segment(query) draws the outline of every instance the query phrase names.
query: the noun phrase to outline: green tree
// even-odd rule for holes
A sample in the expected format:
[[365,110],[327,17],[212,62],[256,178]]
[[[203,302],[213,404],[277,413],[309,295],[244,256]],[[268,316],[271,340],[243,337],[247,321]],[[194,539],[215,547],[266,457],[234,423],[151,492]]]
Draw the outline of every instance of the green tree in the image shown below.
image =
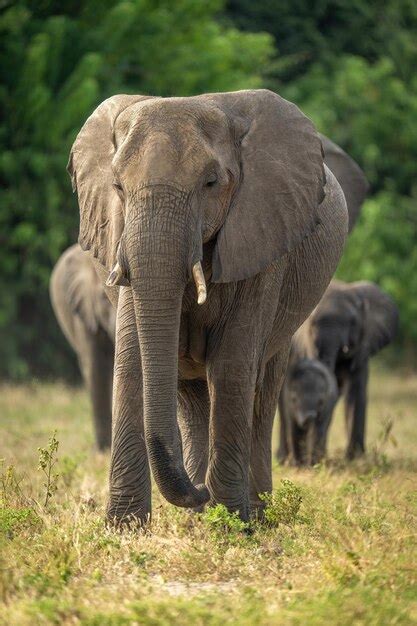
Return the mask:
[[31,373],[63,375],[72,361],[51,313],[47,291],[50,270],[61,251],[77,239],[78,213],[65,169],[69,148],[84,120],[101,100],[115,93],[149,93],[161,95],[191,95],[198,92],[228,90],[260,86],[262,81],[260,68],[267,65],[272,52],[272,39],[268,34],[243,34],[233,27],[219,24],[215,19],[222,6],[221,0],[177,0],[173,3],[168,0],[94,0],[76,1],[20,0],[2,11],[0,18],[0,51],[1,71],[0,108],[3,122],[0,127],[0,176],[2,184],[0,195],[0,291],[2,295],[0,310],[0,372],[8,376],[21,377]]

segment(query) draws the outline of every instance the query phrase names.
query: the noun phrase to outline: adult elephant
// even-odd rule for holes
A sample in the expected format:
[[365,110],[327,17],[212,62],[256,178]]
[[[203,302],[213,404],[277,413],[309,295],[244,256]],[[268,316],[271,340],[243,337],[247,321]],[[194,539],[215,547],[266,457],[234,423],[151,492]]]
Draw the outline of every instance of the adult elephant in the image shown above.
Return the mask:
[[[346,453],[349,459],[362,455],[365,450],[365,435],[368,373],[369,359],[394,339],[398,326],[398,310],[392,299],[375,284],[367,281],[348,283],[332,280],[321,301],[294,336],[291,351],[291,363],[306,358],[317,358],[335,374],[338,383],[339,393],[345,397],[345,417],[348,443]],[[281,420],[280,448],[278,452],[278,458],[283,461],[288,455],[287,435],[284,420]]]
[[50,298],[58,322],[64,334],[77,355],[81,372],[91,398],[97,448],[103,450],[110,447],[111,437],[112,384],[113,374],[115,323],[115,311],[104,290],[103,284],[96,272],[89,254],[81,250],[80,246],[76,244],[67,249],[58,260],[51,275],[50,284]]
[[[266,89],[175,98],[118,95],[103,102],[85,123],[72,148],[68,168],[80,202],[80,247],[89,251],[117,309],[114,380],[113,429],[108,517],[116,521],[133,517],[142,522],[149,518],[151,486],[148,459],[159,490],[169,502],[182,507],[198,507],[209,501],[224,504],[247,520],[251,502],[258,506],[258,493],[271,490],[271,432],[277,399],[293,333],[317,304],[338,264],[346,236],[348,218],[344,196],[333,174],[324,166],[321,142],[311,122],[292,104]],[[180,407],[181,448],[177,417],[177,391]]]

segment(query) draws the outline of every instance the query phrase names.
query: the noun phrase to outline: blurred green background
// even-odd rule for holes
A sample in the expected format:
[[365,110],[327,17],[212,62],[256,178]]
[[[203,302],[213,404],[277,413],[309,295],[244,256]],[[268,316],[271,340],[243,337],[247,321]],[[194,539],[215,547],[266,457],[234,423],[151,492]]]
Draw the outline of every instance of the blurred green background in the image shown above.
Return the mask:
[[160,95],[184,95],[264,86],[297,103],[313,120],[319,129],[341,145],[363,168],[373,187],[339,268],[339,276],[348,280],[365,279],[375,280],[394,297],[401,310],[401,327],[397,350],[404,362],[414,367],[417,341],[417,27],[417,3],[413,0],[270,0],[49,0],[6,2],[0,2],[0,180],[0,374],[18,380],[29,376],[74,377],[75,360],[57,326],[49,304],[48,283],[51,268],[62,251],[78,237],[78,210],[65,169],[70,146],[85,119],[100,101],[116,93],[146,93]]

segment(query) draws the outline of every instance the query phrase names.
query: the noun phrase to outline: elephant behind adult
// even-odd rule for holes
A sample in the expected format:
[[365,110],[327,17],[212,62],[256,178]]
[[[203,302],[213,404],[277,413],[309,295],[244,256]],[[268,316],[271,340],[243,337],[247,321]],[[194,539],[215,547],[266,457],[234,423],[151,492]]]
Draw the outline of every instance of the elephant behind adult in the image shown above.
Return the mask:
[[90,256],[76,244],[67,249],[57,261],[50,279],[50,298],[58,323],[70,344],[76,353],[83,378],[91,397],[96,441],[97,446],[101,451],[111,446],[112,385],[114,357],[115,311],[105,292],[103,285],[96,272]]
[[[335,374],[338,383],[339,393],[345,397],[345,417],[348,442],[346,456],[350,459],[365,453],[365,435],[368,373],[369,359],[394,339],[398,326],[398,310],[393,300],[374,283],[365,281],[347,283],[333,279],[318,305],[294,336],[291,351],[291,360],[295,362],[306,357],[318,359]],[[288,453],[286,445],[286,435],[282,433],[278,456],[282,461]]]
[[334,408],[338,398],[337,382],[332,372],[319,360],[304,358],[289,364],[279,398],[279,411],[282,424],[282,431],[285,435],[285,447],[289,452],[279,456],[289,457],[290,462],[296,465],[313,465],[321,461],[326,455],[328,431]]
[[[258,505],[257,493],[271,490],[271,433],[277,399],[292,335],[316,305],[334,273],[344,245],[348,219],[345,199],[336,179],[324,165],[320,138],[307,118],[295,106],[271,92],[262,90],[165,99],[140,96],[114,96],[98,107],[81,130],[70,154],[69,169],[80,204],[80,243],[91,255],[117,309],[112,451],[108,517],[119,520],[132,516],[144,522],[151,512],[149,460],[156,483],[164,497],[177,506],[194,507],[209,501],[222,503],[247,519],[250,501]],[[184,458],[178,433],[177,392],[181,408],[180,421]]]

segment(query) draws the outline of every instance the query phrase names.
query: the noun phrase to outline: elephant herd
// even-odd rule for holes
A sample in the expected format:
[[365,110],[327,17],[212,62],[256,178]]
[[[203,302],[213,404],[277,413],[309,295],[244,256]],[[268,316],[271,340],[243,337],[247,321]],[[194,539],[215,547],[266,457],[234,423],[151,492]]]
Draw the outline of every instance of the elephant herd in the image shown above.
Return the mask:
[[294,105],[266,89],[177,98],[119,95],[104,101],[86,121],[72,148],[68,168],[80,207],[79,243],[68,249],[57,262],[51,278],[51,299],[58,322],[78,357],[80,369],[91,396],[97,444],[100,449],[111,448],[108,518],[116,524],[134,519],[145,524],[151,513],[151,472],[162,495],[176,506],[195,508],[220,502],[246,520],[263,506],[258,494],[272,490],[271,443],[273,422],[278,404],[280,417],[279,461],[314,465],[325,456],[327,435],[336,401],[343,394],[346,408],[347,456],[351,459],[365,451],[366,391],[369,359],[394,338],[398,322],[398,311],[390,298],[371,282],[343,283],[332,279],[348,234],[358,216],[369,186],[360,168],[343,150],[317,132],[308,118]]

